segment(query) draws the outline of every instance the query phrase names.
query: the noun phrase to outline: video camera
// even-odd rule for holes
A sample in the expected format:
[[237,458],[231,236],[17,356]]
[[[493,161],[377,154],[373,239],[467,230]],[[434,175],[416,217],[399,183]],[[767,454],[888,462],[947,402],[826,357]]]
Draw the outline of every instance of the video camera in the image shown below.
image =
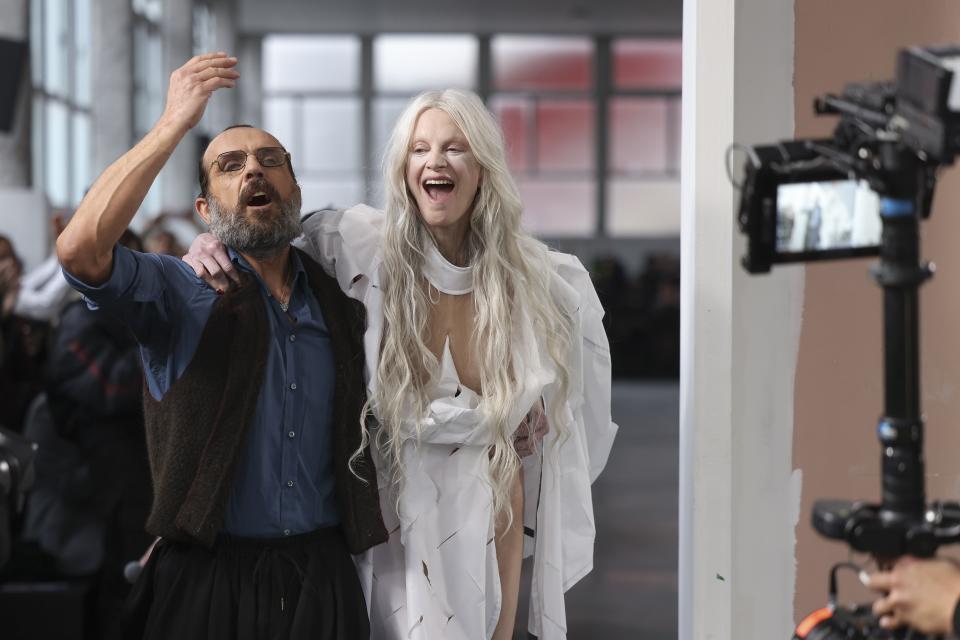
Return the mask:
[[[816,114],[840,116],[832,138],[796,140],[754,147],[733,146],[746,152],[738,219],[740,229],[747,237],[747,251],[741,262],[750,274],[767,273],[775,264],[877,255],[880,262],[871,271],[884,292],[884,341],[885,409],[876,429],[881,444],[882,504],[836,500],[816,501],[812,524],[821,535],[843,541],[850,547],[886,562],[903,555],[931,557],[940,545],[960,541],[960,510],[953,504],[926,505],[922,448],[923,426],[919,403],[919,347],[918,288],[933,273],[932,267],[919,261],[919,221],[929,216],[938,168],[952,164],[960,148],[960,46],[913,48],[899,51],[896,80],[889,82],[848,85],[840,96],[826,95],[814,101]],[[831,572],[830,605],[807,618],[797,629],[794,638],[817,640],[899,637],[880,630],[868,607],[843,608],[836,604],[836,566]]]
[[909,199],[922,217],[929,216],[937,167],[951,164],[960,146],[960,86],[954,85],[954,72],[960,69],[960,47],[923,48],[915,47],[899,52],[897,79],[893,82],[848,85],[841,96],[827,95],[814,101],[816,114],[841,116],[832,138],[788,141],[766,146],[743,147],[748,157],[738,218],[741,231],[747,235],[750,243],[742,264],[751,273],[768,272],[773,264],[879,254],[881,226],[880,198]]

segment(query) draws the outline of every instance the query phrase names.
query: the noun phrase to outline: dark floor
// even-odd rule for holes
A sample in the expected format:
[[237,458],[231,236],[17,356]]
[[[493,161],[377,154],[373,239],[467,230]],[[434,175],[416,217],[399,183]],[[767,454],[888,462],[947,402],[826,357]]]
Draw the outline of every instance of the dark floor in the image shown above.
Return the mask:
[[[597,532],[594,570],[569,591],[566,598],[569,640],[673,640],[677,632],[677,492],[678,470],[678,386],[674,383],[618,383],[613,388],[613,416],[620,429],[606,468],[593,487]],[[49,595],[44,599],[31,598],[31,602],[59,612],[50,625],[63,627],[63,616],[79,619],[79,610],[69,615],[69,606],[78,605],[82,600],[61,589],[61,604],[54,603]],[[10,621],[0,616],[0,638],[7,640],[75,637],[58,633],[38,633],[40,624],[35,622],[21,636],[9,628]],[[526,604],[522,601],[516,640],[526,639]],[[25,619],[37,621],[42,614],[31,613]]]
[[[676,383],[625,382],[615,384],[613,390],[613,418],[620,428],[606,468],[594,485],[594,503],[597,529],[594,570],[569,591],[566,597],[569,640],[670,640],[677,636],[677,548],[679,391]],[[526,638],[526,608],[522,602],[516,639]]]

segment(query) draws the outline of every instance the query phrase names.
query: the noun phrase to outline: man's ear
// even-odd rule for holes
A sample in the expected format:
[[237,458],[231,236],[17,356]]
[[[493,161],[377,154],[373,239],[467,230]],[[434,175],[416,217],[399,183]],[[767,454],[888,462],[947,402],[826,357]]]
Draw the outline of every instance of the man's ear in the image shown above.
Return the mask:
[[205,223],[209,226],[210,222],[209,207],[206,198],[198,196],[195,201],[195,211]]

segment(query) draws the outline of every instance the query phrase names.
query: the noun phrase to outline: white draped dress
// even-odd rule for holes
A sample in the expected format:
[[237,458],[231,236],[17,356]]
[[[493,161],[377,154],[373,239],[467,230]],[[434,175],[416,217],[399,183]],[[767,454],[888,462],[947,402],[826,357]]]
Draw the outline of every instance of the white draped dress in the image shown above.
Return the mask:
[[[461,385],[447,344],[444,350],[439,378],[432,383],[429,413],[421,422],[419,442],[414,437],[413,421],[403,427],[412,437],[403,445],[404,481],[398,500],[388,494],[383,461],[374,449],[373,456],[380,472],[381,504],[390,540],[356,559],[370,612],[372,636],[375,640],[481,640],[491,638],[499,617],[501,601],[487,452],[492,442],[476,392]],[[617,428],[610,416],[610,353],[601,321],[603,312],[587,272],[575,257],[551,251],[554,269],[552,291],[561,307],[575,318],[575,340],[566,361],[571,373],[570,391],[562,412],[563,426],[552,425],[540,452],[524,459],[524,556],[533,555],[529,631],[542,640],[566,638],[564,592],[592,569],[594,532],[591,484],[605,465]],[[365,336],[367,380],[372,391],[383,321],[379,271],[382,213],[363,204],[342,212],[320,212],[307,218],[299,246],[331,272],[347,295],[366,304],[368,324]],[[523,372],[510,422],[518,425],[541,396],[549,403],[557,387],[557,374],[524,309],[519,305],[515,355]],[[451,265],[434,249],[429,255],[424,275],[440,290],[455,295],[471,291],[471,271]]]

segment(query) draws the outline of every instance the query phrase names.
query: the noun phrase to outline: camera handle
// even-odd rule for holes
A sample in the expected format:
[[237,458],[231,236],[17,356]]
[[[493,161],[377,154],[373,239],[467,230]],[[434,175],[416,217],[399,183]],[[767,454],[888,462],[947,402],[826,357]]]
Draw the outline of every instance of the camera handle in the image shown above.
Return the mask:
[[[935,502],[926,508],[923,451],[923,422],[920,412],[918,287],[933,275],[933,267],[919,261],[919,217],[914,205],[916,199],[881,197],[882,229],[879,263],[871,272],[884,291],[884,352],[885,394],[884,416],[878,422],[877,435],[881,445],[882,499],[880,504],[842,500],[819,500],[814,505],[813,526],[821,535],[846,542],[851,548],[890,561],[902,555],[932,557],[939,546],[960,541],[960,504]],[[828,607],[812,614],[798,628],[796,638],[807,640],[831,640],[850,637],[889,638],[900,640],[934,640],[909,628],[885,633],[877,627],[868,604],[847,609],[836,606],[836,570],[848,565],[839,565],[831,571],[830,602]],[[849,636],[850,629],[858,629],[860,635]]]
[[858,174],[865,177],[879,195],[882,226],[878,264],[870,271],[883,290],[884,348],[884,412],[877,425],[877,434],[881,447],[882,497],[880,504],[834,500],[817,501],[814,506],[813,525],[823,536],[844,541],[852,548],[882,559],[894,559],[903,555],[931,557],[940,545],[960,541],[960,513],[934,505],[931,511],[926,507],[923,448],[923,420],[920,409],[919,323],[919,287],[933,275],[933,266],[920,262],[919,222],[929,214],[931,170],[925,158],[898,141],[886,140],[873,147],[863,146],[854,155]]

